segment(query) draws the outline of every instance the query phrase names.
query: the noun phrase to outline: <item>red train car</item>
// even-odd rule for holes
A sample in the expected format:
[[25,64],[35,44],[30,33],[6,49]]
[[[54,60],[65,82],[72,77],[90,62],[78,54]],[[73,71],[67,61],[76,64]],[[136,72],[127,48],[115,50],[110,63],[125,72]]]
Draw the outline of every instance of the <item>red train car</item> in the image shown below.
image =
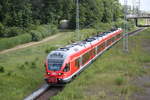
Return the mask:
[[113,45],[122,38],[122,29],[120,28],[116,29],[114,29],[108,32],[106,32],[100,33],[95,36],[88,38],[85,40],[78,42],[74,43],[63,48],[60,48],[56,50],[49,53],[46,59],[45,65],[46,71],[45,75],[45,79],[48,84],[56,84],[67,83],[69,82],[82,71],[88,66],[86,65],[88,65],[105,51]]

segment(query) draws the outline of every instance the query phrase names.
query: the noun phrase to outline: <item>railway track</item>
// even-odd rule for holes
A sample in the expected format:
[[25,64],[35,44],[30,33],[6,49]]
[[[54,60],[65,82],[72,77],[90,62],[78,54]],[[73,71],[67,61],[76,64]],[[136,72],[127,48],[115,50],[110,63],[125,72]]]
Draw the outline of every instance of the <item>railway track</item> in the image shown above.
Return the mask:
[[25,98],[24,100],[49,100],[50,98],[51,97],[56,95],[61,91],[62,91],[65,86],[51,86],[47,84],[44,84],[43,86],[35,91],[30,95]]
[[[25,98],[24,100],[49,100],[50,98],[51,97],[56,95],[60,92],[62,91],[65,86],[51,86],[47,84],[44,84],[42,87],[35,91],[30,95]],[[147,28],[141,27],[143,28],[139,28],[136,30],[128,33],[129,36],[133,36],[138,34],[140,32],[146,29]]]
[[49,100],[50,98],[51,97],[56,95],[63,90],[64,86],[53,86],[52,88],[52,86],[48,88],[47,91],[44,92],[36,98],[34,99],[37,100]]
[[138,34],[140,32],[146,29],[145,27],[140,27],[142,28],[139,28],[133,31],[128,33],[129,36],[133,36]]

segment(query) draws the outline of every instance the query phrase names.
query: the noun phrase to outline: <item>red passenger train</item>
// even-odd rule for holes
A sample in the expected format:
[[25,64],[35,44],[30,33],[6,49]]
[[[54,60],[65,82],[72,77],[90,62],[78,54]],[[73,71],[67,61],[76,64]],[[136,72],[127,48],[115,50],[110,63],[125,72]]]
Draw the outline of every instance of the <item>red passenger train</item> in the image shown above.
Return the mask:
[[56,84],[67,83],[69,82],[82,71],[86,68],[88,64],[89,64],[105,51],[113,45],[122,38],[122,29],[120,28],[116,29],[112,29],[111,31],[107,32],[100,33],[94,36],[82,41],[74,43],[63,48],[60,48],[49,53],[46,59],[45,63],[46,71],[45,75],[45,79],[48,84]]

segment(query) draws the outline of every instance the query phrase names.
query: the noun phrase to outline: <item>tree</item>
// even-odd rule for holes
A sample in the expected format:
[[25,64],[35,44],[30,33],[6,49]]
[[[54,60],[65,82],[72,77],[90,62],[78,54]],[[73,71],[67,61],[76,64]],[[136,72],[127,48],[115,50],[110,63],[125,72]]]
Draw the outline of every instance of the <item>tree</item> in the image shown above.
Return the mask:
[[[52,23],[58,25],[60,21],[61,20],[65,19],[70,20],[72,28],[75,28],[76,16],[76,0],[0,0],[0,21],[4,26],[11,27],[17,27],[26,28],[32,24],[37,24],[35,23],[43,24],[47,24]],[[118,17],[119,19],[122,14],[121,7],[118,0],[79,0],[80,4],[80,23],[81,27],[85,27],[94,23],[97,22],[109,23],[113,21],[117,21]]]

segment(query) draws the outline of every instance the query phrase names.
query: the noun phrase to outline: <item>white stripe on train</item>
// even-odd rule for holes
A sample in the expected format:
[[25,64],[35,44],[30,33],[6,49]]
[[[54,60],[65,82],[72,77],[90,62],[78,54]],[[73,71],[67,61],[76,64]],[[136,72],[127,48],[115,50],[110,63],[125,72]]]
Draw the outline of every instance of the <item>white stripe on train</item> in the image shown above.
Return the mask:
[[88,62],[86,62],[88,63],[83,66],[80,66],[80,69],[78,70],[70,76],[66,78],[62,79],[65,83],[66,82],[70,81],[73,77],[74,76],[78,74],[79,73],[84,69],[90,64],[91,64],[93,60],[94,60],[103,53],[109,48],[119,41],[122,37],[120,38],[116,41],[107,47],[97,55],[92,59]]

